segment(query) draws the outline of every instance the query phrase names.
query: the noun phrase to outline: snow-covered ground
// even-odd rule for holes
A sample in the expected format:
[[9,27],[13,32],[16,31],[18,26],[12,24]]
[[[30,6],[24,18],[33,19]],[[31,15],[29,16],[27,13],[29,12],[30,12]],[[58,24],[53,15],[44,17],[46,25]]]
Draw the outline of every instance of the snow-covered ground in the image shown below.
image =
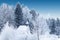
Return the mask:
[[[5,26],[2,31],[0,35],[0,40],[38,40],[37,35],[36,33],[32,34],[30,33],[29,26],[27,26],[23,25],[18,28],[19,29],[14,29],[12,25],[11,28],[8,24],[8,21],[5,25]],[[50,33],[47,33],[43,35],[39,35],[39,40],[60,40],[60,38],[57,37],[59,36],[48,34]]]

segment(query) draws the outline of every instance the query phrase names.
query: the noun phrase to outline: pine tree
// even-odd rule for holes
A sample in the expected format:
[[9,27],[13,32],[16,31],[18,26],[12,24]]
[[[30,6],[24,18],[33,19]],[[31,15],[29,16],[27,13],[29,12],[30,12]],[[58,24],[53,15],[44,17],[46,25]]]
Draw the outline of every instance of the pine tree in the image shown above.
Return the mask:
[[50,25],[49,26],[51,30],[51,32],[49,33],[54,34],[55,34],[55,19],[51,19],[50,21]]
[[36,10],[31,10],[30,12],[32,15],[32,19],[35,20],[37,15],[35,11]]
[[56,21],[56,26],[55,31],[56,29],[56,35],[60,35],[60,21],[58,17]]
[[29,24],[30,32],[33,34],[34,27],[33,22],[35,22],[36,18],[36,14],[35,10],[31,10],[30,13],[31,15],[32,13],[32,21],[29,21]]
[[21,5],[18,3],[15,10],[15,24],[18,28],[20,24],[21,26],[23,22],[22,23],[23,19],[23,15]]

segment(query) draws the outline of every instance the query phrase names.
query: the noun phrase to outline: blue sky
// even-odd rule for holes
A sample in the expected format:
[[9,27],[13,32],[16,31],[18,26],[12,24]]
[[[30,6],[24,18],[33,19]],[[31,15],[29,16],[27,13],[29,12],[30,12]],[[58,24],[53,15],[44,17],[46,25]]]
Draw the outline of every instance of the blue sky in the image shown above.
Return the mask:
[[60,17],[60,1],[59,0],[0,0],[0,4],[5,3],[14,5],[19,1],[20,3],[25,5],[29,7],[27,8],[34,9],[38,12],[42,14],[47,14],[56,15],[54,16],[59,15]]

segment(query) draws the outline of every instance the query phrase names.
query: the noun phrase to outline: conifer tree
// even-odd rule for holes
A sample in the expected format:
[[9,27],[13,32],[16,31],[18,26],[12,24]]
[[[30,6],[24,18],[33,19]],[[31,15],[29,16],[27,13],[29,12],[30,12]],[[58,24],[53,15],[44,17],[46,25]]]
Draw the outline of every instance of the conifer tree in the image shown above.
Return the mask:
[[21,26],[23,22],[22,23],[23,19],[23,15],[21,5],[19,3],[16,5],[15,14],[15,24],[18,28],[20,24]]

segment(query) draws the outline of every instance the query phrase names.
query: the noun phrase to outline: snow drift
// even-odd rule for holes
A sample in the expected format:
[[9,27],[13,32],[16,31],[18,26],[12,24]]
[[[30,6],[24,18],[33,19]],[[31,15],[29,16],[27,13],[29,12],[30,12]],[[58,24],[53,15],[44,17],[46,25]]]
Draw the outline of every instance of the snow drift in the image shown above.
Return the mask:
[[[2,30],[1,34],[0,35],[0,40],[37,40],[37,36],[36,33],[32,34],[30,33],[29,26],[27,26],[23,25],[18,28],[19,29],[14,29],[11,25],[11,28],[8,24],[8,22],[3,26],[5,26]],[[60,40],[58,37],[59,36],[48,34],[42,34],[44,35],[39,35],[39,40]]]

